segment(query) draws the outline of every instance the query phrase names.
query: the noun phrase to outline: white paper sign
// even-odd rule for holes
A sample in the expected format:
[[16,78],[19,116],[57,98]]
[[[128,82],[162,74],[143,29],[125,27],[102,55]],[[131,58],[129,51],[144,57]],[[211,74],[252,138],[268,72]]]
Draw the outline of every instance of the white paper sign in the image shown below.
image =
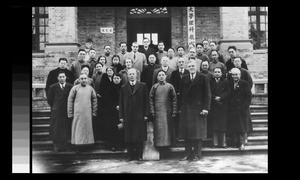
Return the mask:
[[187,25],[188,29],[188,44],[192,43],[193,44],[195,45],[196,40],[195,33],[196,35],[195,30],[196,30],[195,27],[195,7],[187,7],[187,19],[188,17],[187,21],[188,27]]
[[100,32],[103,33],[107,33],[112,34],[113,32],[113,27],[103,27],[105,28],[100,28]]

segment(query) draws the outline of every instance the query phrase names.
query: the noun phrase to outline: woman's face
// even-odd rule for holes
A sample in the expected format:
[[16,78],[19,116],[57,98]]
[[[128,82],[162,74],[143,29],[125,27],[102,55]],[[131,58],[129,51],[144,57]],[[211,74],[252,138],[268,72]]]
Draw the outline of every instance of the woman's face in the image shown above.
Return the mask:
[[126,59],[126,62],[125,63],[127,68],[131,68],[132,66],[132,61],[130,59]]
[[114,76],[113,79],[114,84],[119,84],[121,82],[121,78],[118,76]]
[[102,72],[102,65],[101,64],[97,64],[96,66],[96,70],[99,72]]
[[119,63],[119,58],[115,57],[113,59],[113,64],[116,65]]
[[110,68],[108,68],[107,71],[107,75],[110,77],[112,77],[113,73],[113,70]]
[[103,57],[101,57],[99,61],[100,63],[105,64],[105,58]]

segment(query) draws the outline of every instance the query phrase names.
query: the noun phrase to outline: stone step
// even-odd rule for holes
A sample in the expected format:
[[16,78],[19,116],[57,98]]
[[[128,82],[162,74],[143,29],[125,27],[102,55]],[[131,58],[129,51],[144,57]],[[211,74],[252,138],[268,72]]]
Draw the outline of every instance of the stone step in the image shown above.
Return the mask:
[[[126,158],[127,154],[127,150],[113,152],[109,150],[101,149],[92,149],[84,152],[79,153],[73,152],[75,151],[61,152],[55,152],[51,150],[36,151],[34,150],[32,151],[32,155],[33,157],[38,156],[41,158],[48,159],[57,158],[64,159],[68,159],[70,158],[78,160],[83,159],[91,159],[114,158]],[[267,154],[268,152],[268,145],[257,145],[255,146],[245,146],[245,150],[240,150],[237,148],[226,148],[228,149],[221,148],[217,148],[213,149],[208,147],[203,147],[202,152],[203,156],[211,156],[218,155],[216,156],[225,155],[234,155],[257,154]],[[179,158],[183,157],[184,153],[184,147],[176,147],[174,148],[170,148],[169,151],[167,159],[168,158]]]
[[268,136],[268,127],[253,127],[253,131],[249,133],[249,137],[252,136]]
[[251,118],[252,120],[257,119],[268,119],[268,112],[251,112]]
[[46,117],[48,116],[43,116],[45,117],[32,117],[32,125],[39,124],[49,124],[50,122],[50,116]]
[[268,120],[252,120],[252,123],[253,127],[268,127]]
[[262,105],[250,105],[250,112],[268,112],[268,106]]
[[49,132],[50,124],[33,124],[32,127],[32,131],[33,133],[38,132]]
[[49,139],[49,132],[33,132],[32,135],[32,141],[48,141]]
[[268,136],[250,136],[249,135],[248,140],[247,146],[260,145],[268,145]]
[[48,110],[40,110],[32,111],[32,117],[50,117],[50,109],[46,109]]

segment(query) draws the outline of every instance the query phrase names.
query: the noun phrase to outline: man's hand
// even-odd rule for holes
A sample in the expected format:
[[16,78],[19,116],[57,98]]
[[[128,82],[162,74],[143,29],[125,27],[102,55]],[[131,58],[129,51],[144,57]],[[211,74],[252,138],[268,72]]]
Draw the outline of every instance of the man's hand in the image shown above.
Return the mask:
[[97,94],[97,97],[101,97],[101,95],[99,94]]
[[148,117],[144,116],[144,121],[147,121],[148,119]]
[[116,106],[116,108],[119,112],[119,106]]
[[218,97],[215,97],[216,102],[217,101],[220,101],[220,97],[216,96]]
[[201,113],[200,111],[200,115],[207,115],[208,113],[208,111],[203,109]]
[[124,121],[123,119],[119,119],[119,120],[122,124]]

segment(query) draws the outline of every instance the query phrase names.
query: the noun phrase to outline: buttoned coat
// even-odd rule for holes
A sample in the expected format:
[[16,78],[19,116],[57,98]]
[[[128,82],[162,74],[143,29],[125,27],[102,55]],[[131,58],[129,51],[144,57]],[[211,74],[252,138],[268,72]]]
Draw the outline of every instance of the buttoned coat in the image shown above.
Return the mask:
[[228,131],[231,133],[237,133],[248,132],[252,131],[252,129],[251,118],[249,109],[251,102],[252,95],[251,90],[247,81],[240,79],[236,88],[235,90],[234,87],[234,82],[232,81],[229,82],[231,93],[229,98],[229,102],[228,127]]
[[69,83],[66,83],[63,91],[58,83],[54,83],[56,84],[51,85],[47,96],[47,101],[51,109],[50,125],[49,134],[50,139],[55,142],[58,141],[65,141],[69,138],[71,137],[71,131],[70,124],[67,113],[67,104],[69,93],[73,85]]
[[128,82],[121,87],[119,107],[119,118],[124,120],[124,124],[125,142],[142,142],[147,140],[146,122],[143,118],[149,116],[149,97],[147,88],[146,84],[142,82],[136,81],[135,87],[131,91],[131,86],[129,82]]
[[180,111],[179,134],[179,138],[188,139],[202,139],[207,137],[207,117],[204,115],[200,115],[203,109],[206,110],[210,110],[211,97],[210,84],[208,78],[204,75],[197,72],[194,80],[192,82],[189,74],[184,75],[181,81],[180,89],[181,99],[180,105],[181,105]]

